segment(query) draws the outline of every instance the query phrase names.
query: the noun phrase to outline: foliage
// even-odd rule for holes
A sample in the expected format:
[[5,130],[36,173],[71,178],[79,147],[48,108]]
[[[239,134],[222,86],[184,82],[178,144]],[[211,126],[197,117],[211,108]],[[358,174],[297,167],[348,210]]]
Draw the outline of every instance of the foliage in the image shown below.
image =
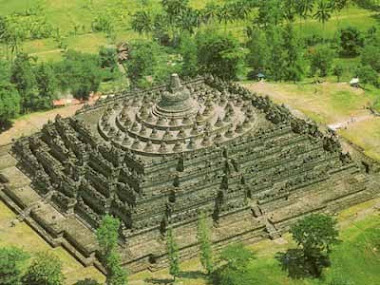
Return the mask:
[[20,97],[18,92],[14,85],[10,81],[10,68],[7,62],[0,60],[0,132],[4,130],[9,124],[9,120],[13,118],[19,114],[20,110]]
[[340,30],[340,52],[341,56],[351,57],[355,57],[359,55],[360,54],[360,50],[363,46],[364,44],[364,40],[360,32],[357,28],[353,27],[348,27]]
[[269,59],[269,50],[268,48],[269,44],[267,40],[265,32],[260,29],[256,27],[248,27],[248,35],[249,39],[246,45],[249,51],[246,60],[249,67],[252,68],[254,74],[262,73],[266,74],[269,64],[270,64]]
[[294,240],[300,248],[298,249],[290,249],[285,252],[281,252],[277,254],[277,258],[281,265],[283,270],[288,271],[289,276],[293,278],[315,277],[319,278],[321,276],[323,268],[330,266],[329,254],[331,251],[331,247],[339,242],[338,237],[338,231],[336,228],[337,221],[329,216],[321,214],[312,214],[307,216],[292,226],[290,230]]
[[106,283],[110,285],[123,285],[127,284],[127,274],[123,269],[121,265],[121,260],[119,254],[117,253],[118,231],[120,227],[120,222],[117,218],[113,218],[110,214],[103,217],[103,218],[98,229],[96,231],[96,235],[100,250],[101,259],[105,268],[107,272],[107,279]]
[[109,80],[113,80],[119,77],[120,73],[117,64],[118,55],[117,53],[117,49],[113,47],[106,47],[102,46],[99,51],[99,64],[102,69],[103,69],[103,80],[105,81]]
[[37,103],[39,99],[38,92],[38,87],[34,70],[34,67],[32,63],[32,58],[26,54],[20,52],[17,56],[13,63],[12,68],[11,82],[14,84],[20,95],[21,99],[21,109],[22,113],[27,113],[25,112],[36,110]]
[[310,250],[318,250],[319,252],[330,251],[332,245],[339,243],[338,236],[339,232],[336,228],[337,222],[336,220],[329,216],[321,214],[313,214],[308,216],[301,220],[291,227],[290,231],[296,243],[306,252]]
[[248,268],[249,263],[254,259],[254,255],[251,251],[246,248],[241,244],[234,244],[227,247],[222,251],[220,255],[219,268],[214,272],[213,277],[213,283],[220,285],[244,285],[255,284],[254,280],[255,280],[254,276]]
[[341,64],[336,64],[334,67],[333,71],[333,75],[337,77],[337,81],[340,82],[341,76],[343,75],[344,69],[343,65]]
[[325,29],[325,23],[330,19],[332,10],[331,3],[327,0],[318,0],[317,4],[317,8],[313,17],[323,24],[323,29]]
[[236,38],[235,38],[230,34],[226,35],[222,35],[214,31],[205,31],[197,34],[196,39],[198,50],[198,65],[201,72],[206,73],[210,73],[219,77],[225,80],[232,80],[237,78],[243,64],[243,60],[247,51],[242,48]]
[[172,275],[175,282],[177,276],[179,275],[180,271],[179,262],[180,264],[178,246],[177,246],[173,233],[173,231],[170,227],[167,231],[167,237],[166,242],[168,254],[169,262],[169,271],[170,275]]
[[280,80],[284,78],[285,64],[286,50],[283,48],[285,43],[284,42],[283,34],[281,28],[274,26],[269,26],[266,32],[267,42],[271,44],[268,46],[269,54],[268,77],[276,81]]
[[106,268],[107,272],[107,279],[106,283],[109,285],[127,285],[128,281],[127,279],[127,275],[126,271],[122,268],[121,263],[121,259],[118,253],[117,253],[116,249],[114,249],[106,256],[105,263]]
[[185,33],[184,34],[181,38],[180,52],[182,56],[183,60],[181,72],[181,75],[184,76],[194,77],[197,75],[198,71],[197,50],[197,46],[194,39],[189,35],[189,34]]
[[149,11],[137,11],[132,17],[131,25],[133,30],[139,33],[140,34],[144,34],[148,35],[153,31],[154,27],[154,19],[152,15],[151,15]]
[[328,46],[324,45],[320,45],[310,51],[310,61],[311,61],[310,65],[311,71],[310,69],[311,75],[313,75],[317,74],[318,76],[325,77],[327,76],[329,72],[332,65],[332,61],[334,56],[334,52]]
[[56,97],[58,86],[58,82],[55,76],[54,70],[50,64],[41,63],[36,70],[36,76],[37,86],[39,94],[40,99],[37,103],[36,109],[48,109],[52,107],[52,102]]
[[371,84],[378,88],[379,84],[379,76],[377,72],[371,66],[367,65],[363,65],[359,66],[356,72],[358,77],[359,77],[361,83],[363,83],[364,88],[367,84]]
[[93,32],[105,32],[110,39],[115,40],[115,10],[111,8],[107,8],[99,11],[97,13],[91,24],[91,29],[92,27]]
[[98,229],[97,228],[96,233],[97,241],[98,241],[102,256],[106,256],[110,254],[117,246],[118,236],[118,232],[120,225],[120,221],[117,219],[109,215],[107,215],[103,217],[103,218]]
[[157,57],[159,48],[155,42],[141,40],[134,42],[131,46],[130,59],[126,62],[128,78],[130,78],[132,85],[141,87],[147,85],[146,77],[149,76],[153,77],[156,68],[158,63]]
[[235,270],[245,270],[250,262],[254,258],[254,254],[242,244],[238,243],[239,244],[233,244],[227,247],[221,252],[220,256],[220,260],[222,263],[226,263],[226,265],[225,266]]
[[29,267],[25,275],[22,279],[23,284],[28,285],[61,285],[64,281],[64,277],[62,271],[62,264],[60,260],[56,256],[49,253],[38,253],[35,257],[32,263]]
[[285,52],[284,59],[284,74],[283,79],[287,80],[296,81],[300,81],[304,74],[303,48],[302,43],[300,39],[294,31],[293,26],[289,24],[284,28],[283,35],[283,48]]
[[71,50],[69,50],[64,55],[64,60],[55,66],[58,80],[59,78],[60,88],[63,90],[71,90],[71,91],[75,98],[82,99],[87,99],[91,92],[96,92],[98,89],[101,81],[104,74],[99,65],[99,57],[96,55],[87,54]]
[[212,251],[210,235],[209,228],[207,221],[207,217],[204,212],[202,212],[199,217],[198,226],[197,237],[200,244],[200,252],[201,256],[200,257],[201,263],[203,267],[207,272],[208,276],[209,275],[213,272],[213,255]]
[[266,28],[273,25],[278,25],[281,21],[283,16],[281,8],[282,7],[281,2],[280,0],[259,0],[258,3],[259,11],[258,9],[258,14],[256,19],[256,23],[265,28]]
[[369,31],[364,47],[361,52],[361,61],[362,65],[369,65],[375,70],[380,73],[380,31],[375,30],[373,31]]
[[26,262],[29,257],[23,250],[13,247],[5,248],[0,248],[0,284],[5,285],[16,285],[20,284],[21,280],[23,267],[24,267]]

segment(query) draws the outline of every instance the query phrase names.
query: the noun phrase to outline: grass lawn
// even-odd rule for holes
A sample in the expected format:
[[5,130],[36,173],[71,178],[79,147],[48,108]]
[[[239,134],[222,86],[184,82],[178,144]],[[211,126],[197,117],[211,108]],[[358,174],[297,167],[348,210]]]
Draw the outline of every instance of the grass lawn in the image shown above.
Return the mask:
[[375,159],[380,160],[380,117],[371,116],[365,107],[372,104],[380,99],[380,95],[378,89],[370,88],[366,90],[358,89],[350,87],[347,83],[335,83],[331,77],[327,82],[320,84],[313,84],[306,82],[297,84],[285,83],[273,83],[269,82],[259,83],[246,82],[242,84],[252,91],[260,94],[267,95],[277,103],[283,103],[293,109],[300,111],[318,123],[324,125],[334,124],[346,121],[353,117],[363,118],[363,121],[358,120],[348,125],[346,129],[339,130],[340,135],[363,148],[367,155]]
[[345,130],[340,130],[339,133],[350,141],[364,149],[366,154],[371,157],[380,161],[380,117],[377,117],[370,120],[359,122],[353,125]]
[[373,103],[378,96],[375,90],[367,92],[361,89],[352,88],[346,83],[325,82],[321,84],[313,84],[307,81],[296,84],[288,83],[256,82],[248,82],[242,83],[252,91],[261,94],[269,95],[277,103],[283,103],[293,108],[301,111],[319,123],[326,124],[331,124],[349,118],[353,115],[357,115],[364,112],[367,105]]
[[22,248],[26,251],[32,253],[40,251],[50,251],[59,257],[63,264],[63,271],[66,278],[65,284],[72,284],[78,280],[88,278],[92,278],[102,282],[106,279],[98,270],[93,267],[84,267],[64,249],[60,247],[52,248],[36,233],[25,223],[20,223],[13,227],[10,226],[11,221],[15,219],[16,215],[0,200],[0,247],[5,246],[16,246]]

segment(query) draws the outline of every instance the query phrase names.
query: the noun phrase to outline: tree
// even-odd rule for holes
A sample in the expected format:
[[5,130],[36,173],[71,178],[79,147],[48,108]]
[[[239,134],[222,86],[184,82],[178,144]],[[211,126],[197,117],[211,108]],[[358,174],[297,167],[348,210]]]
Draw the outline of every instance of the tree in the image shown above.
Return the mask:
[[132,29],[140,34],[143,34],[148,35],[153,32],[154,27],[154,23],[152,15],[147,11],[137,11],[132,17],[132,21],[131,23]]
[[257,27],[253,26],[248,28],[247,32],[248,36],[248,40],[246,44],[247,48],[249,51],[246,60],[250,68],[252,68],[252,72],[255,77],[258,73],[262,73],[266,74],[270,64],[269,60],[270,56],[269,46],[271,45],[267,41],[266,35],[264,31]]
[[219,77],[225,80],[231,80],[236,79],[243,64],[243,59],[245,58],[246,50],[241,47],[237,39],[230,34],[226,35],[222,35],[214,31],[208,31],[196,34],[196,39],[198,50],[198,65],[202,73],[210,73]]
[[180,270],[179,265],[179,254],[178,247],[176,243],[174,238],[173,231],[170,227],[167,231],[167,237],[166,242],[168,254],[169,262],[169,272],[173,277],[174,283],[176,279],[176,278],[179,274]]
[[191,8],[186,8],[183,12],[180,17],[180,21],[179,25],[182,31],[186,31],[190,33],[190,34],[194,34],[196,28],[198,28],[201,24],[201,16],[199,11]]
[[62,264],[60,260],[56,256],[49,253],[44,253],[40,252],[42,253],[37,253],[35,258],[22,279],[22,283],[26,285],[61,285],[64,281],[64,277],[62,271]]
[[281,22],[283,15],[282,11],[281,10],[281,1],[279,0],[259,0],[258,5],[259,9],[256,21],[259,25],[264,27],[265,29],[272,25],[276,26]]
[[[114,47],[106,47],[102,46],[99,51],[99,62],[100,68],[101,68],[105,71],[104,74],[104,80],[109,80],[116,79],[114,78],[121,73],[117,72],[119,71],[118,66],[118,50]],[[108,77],[107,74],[107,70],[108,72]]]
[[330,19],[331,15],[331,6],[328,0],[318,0],[317,9],[314,15],[314,18],[321,22],[323,27],[323,40],[325,37],[325,26],[326,22]]
[[224,24],[224,31],[226,34],[227,30],[227,24],[233,21],[233,15],[231,11],[229,6],[226,4],[217,8],[217,18],[219,22]]
[[269,43],[268,50],[269,48],[269,59],[268,72],[267,76],[276,81],[284,79],[285,75],[285,68],[286,50],[284,50],[284,40],[282,31],[282,27],[272,25],[267,28],[266,33],[267,43]]
[[313,12],[314,8],[315,0],[300,0],[296,2],[295,8],[298,15],[300,19],[300,28],[302,28],[302,19],[306,19],[309,15],[309,14]]
[[9,120],[13,118],[19,114],[20,110],[20,104],[21,100],[18,92],[14,85],[11,82],[10,84],[11,70],[10,66],[7,61],[0,60],[0,133],[8,127],[10,126]]
[[90,54],[83,53],[71,50],[69,50],[64,55],[64,60],[56,65],[56,73],[62,90],[71,90],[71,91],[75,98],[87,100],[91,92],[96,92],[98,89],[102,80],[104,73],[99,64],[99,56]]
[[194,39],[188,34],[185,33],[181,38],[180,52],[182,56],[183,60],[182,66],[181,73],[184,76],[194,77],[196,76],[198,72],[197,51],[197,46]]
[[36,71],[36,76],[37,86],[39,94],[39,99],[36,108],[39,109],[48,109],[52,107],[52,102],[56,97],[58,87],[58,83],[53,69],[49,64],[41,63]]
[[361,83],[363,83],[363,84],[364,89],[367,84],[371,84],[375,86],[375,87],[379,87],[379,76],[378,74],[371,66],[367,65],[366,65],[359,66],[357,70],[357,75],[359,78]]
[[179,23],[182,15],[187,9],[189,0],[162,0],[161,2],[163,9],[165,12],[167,16],[168,20],[168,22],[171,28],[174,41],[177,38],[176,27]]
[[294,22],[295,18],[295,16],[297,13],[297,5],[298,1],[294,0],[284,0],[282,6],[283,12],[283,16],[288,22],[289,23]]
[[213,277],[213,283],[220,285],[247,285],[256,284],[257,281],[252,271],[247,269],[250,263],[254,258],[254,254],[246,248],[241,244],[234,244],[227,247],[221,252],[220,257],[219,265],[218,269],[214,272]]
[[34,68],[31,62],[32,58],[25,54],[20,52],[15,59],[12,66],[11,77],[11,81],[15,86],[19,93],[21,98],[21,112],[25,113],[31,110],[35,110],[36,108],[35,102],[38,101],[38,88]]
[[355,57],[359,55],[360,51],[364,44],[364,40],[360,32],[357,28],[353,27],[346,27],[348,28],[341,29],[340,32],[340,52],[341,56],[351,57]]
[[215,18],[216,20],[218,16],[218,7],[213,0],[212,2],[207,2],[204,8],[201,10],[202,20],[205,24],[209,24],[213,22],[214,22]]
[[292,25],[288,24],[284,29],[282,34],[283,38],[283,48],[285,52],[284,59],[284,74],[283,78],[286,80],[290,80],[295,82],[301,80],[304,74],[303,48],[300,40],[295,33]]
[[23,250],[13,247],[6,248],[0,248],[0,284],[5,285],[19,285],[21,281],[22,273],[24,267],[26,262],[29,257]]
[[290,231],[296,243],[302,248],[303,252],[307,255],[314,250],[321,252],[329,253],[331,251],[331,247],[339,242],[338,237],[339,233],[336,227],[338,222],[331,217],[327,215],[319,214],[313,214],[308,216],[307,216],[292,226]]
[[370,29],[366,38],[364,47],[361,52],[361,61],[362,65],[369,65],[375,70],[380,73],[380,32],[375,29]]
[[342,74],[343,76],[344,69],[343,65],[338,63],[338,64],[335,65],[333,71],[333,75],[337,77],[337,81],[340,82],[341,78]]
[[299,221],[291,227],[290,231],[294,240],[300,248],[298,249],[291,249],[284,253],[280,253],[276,256],[281,263],[284,270],[288,270],[290,276],[295,278],[312,277],[320,277],[322,273],[322,269],[330,265],[329,256],[333,245],[337,244],[339,242],[338,237],[339,231],[336,229],[337,221],[329,216],[321,214],[312,214]]
[[207,272],[208,276],[209,275],[213,272],[213,257],[210,236],[209,227],[207,221],[207,217],[203,211],[199,216],[197,237],[200,244],[200,250],[201,258],[200,256],[201,263],[203,267]]
[[311,75],[313,75],[317,74],[318,76],[325,77],[327,76],[330,70],[334,56],[334,52],[327,46],[323,45],[319,46],[318,46],[313,50],[312,50],[310,55],[311,65]]
[[142,87],[148,84],[145,78],[148,76],[153,76],[158,63],[158,53],[159,48],[155,42],[145,41],[135,41],[131,46],[130,58],[126,64],[128,77],[129,77],[133,86],[137,86]]
[[120,257],[117,251],[118,232],[120,225],[120,221],[112,216],[107,215],[103,217],[103,218],[98,229],[96,231],[96,235],[100,250],[100,254],[101,260],[107,272],[106,277],[106,284],[111,285],[127,285],[127,276],[126,272],[122,269]]

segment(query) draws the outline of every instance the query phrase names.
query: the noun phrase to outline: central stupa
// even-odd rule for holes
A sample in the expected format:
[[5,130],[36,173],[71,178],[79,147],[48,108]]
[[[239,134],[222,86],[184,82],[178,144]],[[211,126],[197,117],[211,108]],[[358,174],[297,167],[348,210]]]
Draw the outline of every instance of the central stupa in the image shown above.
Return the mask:
[[[107,108],[100,118],[98,125],[98,131],[105,140],[112,141],[114,145],[124,150],[128,149],[141,154],[161,154],[176,153],[208,147],[214,142],[218,144],[234,139],[250,131],[255,126],[255,116],[252,104],[235,99],[226,92],[222,93],[216,90],[207,89],[200,86],[182,85],[177,74],[173,74],[167,87],[141,99],[135,98],[128,99]],[[158,102],[152,98],[158,98]]]

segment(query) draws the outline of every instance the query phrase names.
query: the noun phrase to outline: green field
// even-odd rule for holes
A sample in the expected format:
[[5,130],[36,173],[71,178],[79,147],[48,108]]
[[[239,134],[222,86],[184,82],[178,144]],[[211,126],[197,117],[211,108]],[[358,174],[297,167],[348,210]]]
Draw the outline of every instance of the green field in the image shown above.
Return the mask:
[[[41,0],[37,1],[33,0],[0,0],[0,15],[8,15],[14,12],[24,12],[25,10],[34,6],[39,2],[43,8],[43,14],[46,18],[47,22],[52,26],[54,30],[58,28],[68,48],[93,53],[97,53],[100,46],[112,44],[122,41],[129,41],[143,37],[132,30],[130,22],[131,16],[138,10],[143,8],[141,1],[133,0],[79,0],[75,1],[53,0]],[[297,19],[294,24],[301,32],[305,36],[310,36],[315,35],[320,37],[324,34],[328,37],[333,37],[340,28],[351,26],[358,27],[362,32],[367,31],[370,27],[378,25],[377,13],[362,9],[351,5],[338,14],[334,14],[330,20],[326,23],[325,32],[323,32],[321,24],[314,19],[301,20]],[[35,55],[41,60],[59,60],[61,57],[61,50],[57,47],[57,43],[51,38],[38,40],[28,40],[23,43],[23,50],[28,53]],[[106,34],[100,32],[94,33],[91,28],[91,24],[98,15],[105,15],[113,20],[115,27],[115,40],[108,39]],[[228,31],[238,37],[243,41],[245,40],[245,28],[248,23],[252,23],[257,11],[253,11],[248,20],[229,24],[227,25]],[[194,0],[189,0],[192,7],[201,8],[209,1]],[[152,10],[156,11],[160,9],[159,0],[150,0]],[[215,23],[214,25],[223,31],[224,27],[223,24]],[[74,36],[74,27],[78,27],[78,32]],[[223,3],[223,0],[213,1],[218,3]]]
[[[290,235],[285,235],[282,242],[267,240],[255,244],[250,247],[255,254],[256,258],[250,265],[249,269],[255,277],[256,283],[252,284],[278,285],[282,284],[295,285],[327,285],[333,280],[342,276],[353,285],[376,285],[380,283],[380,276],[379,272],[380,264],[380,215],[379,210],[375,210],[375,205],[379,205],[380,199],[376,199],[353,207],[343,211],[337,217],[340,224],[340,238],[343,242],[336,246],[331,256],[332,266],[325,271],[324,280],[314,280],[310,279],[300,280],[295,280],[288,277],[286,273],[282,271],[278,263],[274,257],[277,252],[284,251],[288,248],[294,248],[295,246],[291,239]],[[203,285],[207,284],[203,271],[197,259],[183,263],[181,266],[182,273],[177,284],[190,285]],[[151,284],[162,284],[171,278],[166,269],[155,273],[144,272],[131,276],[130,280],[136,284],[145,284],[143,280],[148,280],[153,279],[156,283]],[[345,283],[335,283],[338,284],[347,284]]]

